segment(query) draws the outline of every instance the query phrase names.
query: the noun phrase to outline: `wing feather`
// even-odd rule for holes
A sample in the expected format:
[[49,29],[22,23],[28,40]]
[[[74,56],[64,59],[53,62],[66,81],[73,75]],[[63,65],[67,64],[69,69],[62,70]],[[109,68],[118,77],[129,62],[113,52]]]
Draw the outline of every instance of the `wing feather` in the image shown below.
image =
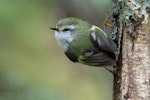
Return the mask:
[[83,55],[81,55],[78,59],[79,62],[82,63],[92,66],[106,66],[115,65],[115,54],[114,54],[116,50],[116,45],[102,30],[95,26],[94,25],[91,29],[89,38],[90,38],[91,41],[94,47],[91,49],[84,52]]

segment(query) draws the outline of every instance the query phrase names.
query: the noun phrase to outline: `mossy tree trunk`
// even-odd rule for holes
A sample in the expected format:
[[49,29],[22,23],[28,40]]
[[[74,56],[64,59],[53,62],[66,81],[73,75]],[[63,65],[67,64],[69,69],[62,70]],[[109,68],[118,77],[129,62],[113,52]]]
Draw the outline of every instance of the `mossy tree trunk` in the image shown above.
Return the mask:
[[111,10],[112,16],[112,21],[114,25],[113,30],[113,34],[117,34],[116,39],[118,42],[118,47],[120,47],[120,53],[118,62],[118,71],[114,76],[114,87],[113,100],[150,100],[150,14],[149,16],[150,10],[150,1],[148,0],[114,0],[113,2],[113,6]]

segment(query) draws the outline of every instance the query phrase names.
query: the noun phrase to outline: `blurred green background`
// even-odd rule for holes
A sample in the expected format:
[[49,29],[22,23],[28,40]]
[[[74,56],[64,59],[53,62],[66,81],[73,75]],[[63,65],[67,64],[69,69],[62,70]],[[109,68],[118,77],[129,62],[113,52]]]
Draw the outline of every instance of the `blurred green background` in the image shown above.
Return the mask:
[[77,17],[85,20],[91,23],[96,25],[101,26],[105,18],[105,14],[110,8],[111,3],[110,0],[104,0],[106,1],[98,0],[0,0],[0,100],[111,100],[112,96],[112,83],[113,78],[111,74],[103,68],[91,67],[76,63],[72,63],[64,54],[60,49],[56,43],[54,36],[54,32],[48,29],[50,27],[54,27],[59,19],[66,17]]

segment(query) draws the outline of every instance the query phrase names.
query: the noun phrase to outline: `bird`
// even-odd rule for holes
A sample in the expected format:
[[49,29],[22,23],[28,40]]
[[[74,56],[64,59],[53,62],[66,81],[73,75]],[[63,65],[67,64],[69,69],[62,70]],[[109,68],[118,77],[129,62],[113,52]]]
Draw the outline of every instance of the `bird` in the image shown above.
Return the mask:
[[115,43],[108,34],[105,33],[102,29],[95,25],[93,25],[81,19],[72,17],[68,17],[70,18],[66,18],[60,19],[56,25],[56,27],[51,27],[50,29],[55,31],[55,37],[58,44],[65,54],[71,61],[76,63],[76,62],[91,66],[100,67],[104,67],[114,66],[116,65],[115,56],[115,52],[117,48],[116,44]]

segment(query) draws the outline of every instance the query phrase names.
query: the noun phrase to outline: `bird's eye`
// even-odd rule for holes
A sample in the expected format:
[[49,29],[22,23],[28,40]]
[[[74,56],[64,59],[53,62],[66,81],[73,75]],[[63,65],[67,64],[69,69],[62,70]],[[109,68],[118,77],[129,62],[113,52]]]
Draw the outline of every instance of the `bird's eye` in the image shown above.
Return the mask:
[[68,28],[66,28],[61,31],[65,31],[63,32],[68,31],[71,29]]

